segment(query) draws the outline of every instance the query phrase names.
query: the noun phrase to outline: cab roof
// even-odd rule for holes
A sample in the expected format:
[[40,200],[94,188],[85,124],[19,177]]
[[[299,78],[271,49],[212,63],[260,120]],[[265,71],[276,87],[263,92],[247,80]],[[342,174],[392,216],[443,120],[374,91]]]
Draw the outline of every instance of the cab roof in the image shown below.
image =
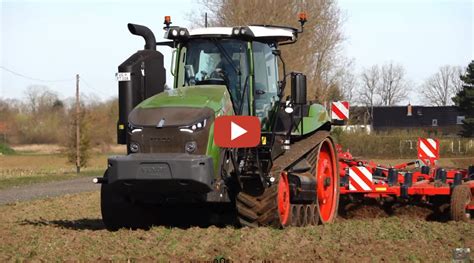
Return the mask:
[[189,32],[189,38],[200,37],[235,37],[239,34],[235,34],[236,30],[245,30],[245,35],[255,40],[262,39],[260,40],[267,39],[273,40],[279,42],[292,41],[296,39],[297,30],[293,28],[289,27],[278,26],[258,25],[251,25],[253,26],[235,27],[213,27],[190,29]]

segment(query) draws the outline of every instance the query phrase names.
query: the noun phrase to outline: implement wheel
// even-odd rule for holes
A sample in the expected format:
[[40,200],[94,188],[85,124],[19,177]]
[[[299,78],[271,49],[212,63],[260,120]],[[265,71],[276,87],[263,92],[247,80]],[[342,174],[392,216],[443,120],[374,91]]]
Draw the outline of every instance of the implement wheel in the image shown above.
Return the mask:
[[464,184],[465,185],[459,185],[454,188],[451,197],[451,206],[450,210],[451,214],[451,219],[455,221],[469,221],[470,217],[470,213],[468,209],[468,206],[471,201],[472,197],[471,190],[468,185]]
[[339,201],[339,183],[338,164],[336,158],[336,154],[334,149],[334,145],[331,139],[326,138],[317,149],[315,165],[316,165],[315,174],[317,181],[317,207],[319,214],[321,224],[332,223],[336,217]]

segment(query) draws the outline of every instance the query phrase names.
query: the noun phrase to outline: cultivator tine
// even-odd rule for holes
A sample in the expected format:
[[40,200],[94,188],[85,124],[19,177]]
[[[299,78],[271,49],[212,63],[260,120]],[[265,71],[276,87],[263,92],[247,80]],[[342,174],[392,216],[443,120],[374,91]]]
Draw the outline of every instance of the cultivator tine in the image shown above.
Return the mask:
[[397,170],[393,168],[389,168],[388,173],[388,184],[389,186],[393,186],[397,184],[398,182],[398,172]]
[[435,181],[439,181],[443,183],[443,184],[446,183],[447,177],[447,173],[445,169],[443,168],[438,168],[436,171],[435,177]]
[[453,182],[452,187],[454,187],[463,183],[462,182],[463,177],[462,173],[458,172],[457,172],[454,177],[454,178]]
[[411,187],[413,182],[413,173],[411,172],[407,172],[406,174],[405,172],[404,181],[404,185],[408,187]]
[[474,180],[474,165],[470,165],[468,168],[468,176],[470,180]]
[[428,166],[422,166],[421,169],[421,173],[427,175],[431,174],[430,173],[430,167]]

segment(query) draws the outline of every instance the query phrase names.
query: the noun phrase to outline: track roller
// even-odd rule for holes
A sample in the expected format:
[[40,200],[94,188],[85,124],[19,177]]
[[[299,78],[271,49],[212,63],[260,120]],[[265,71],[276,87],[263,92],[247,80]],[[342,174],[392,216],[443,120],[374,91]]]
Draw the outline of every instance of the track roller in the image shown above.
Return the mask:
[[300,227],[306,226],[307,222],[305,207],[306,206],[302,205],[298,204],[300,205],[296,205],[297,215],[297,226]]
[[314,216],[313,218],[314,212],[314,206],[312,205],[305,205],[305,211],[306,221],[307,225],[314,225]]
[[298,225],[298,209],[297,205],[292,204],[290,210],[291,208],[291,214],[290,225],[295,227],[296,226]]

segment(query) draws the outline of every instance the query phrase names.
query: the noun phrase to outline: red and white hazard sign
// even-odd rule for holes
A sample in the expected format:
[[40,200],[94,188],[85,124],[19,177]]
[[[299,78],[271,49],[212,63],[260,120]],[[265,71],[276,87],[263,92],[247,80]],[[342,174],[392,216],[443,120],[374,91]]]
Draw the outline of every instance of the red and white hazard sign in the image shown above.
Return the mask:
[[373,181],[372,174],[366,167],[360,166],[354,166],[349,168],[349,190],[366,191],[372,191],[373,187]]
[[349,102],[347,101],[335,101],[337,102],[332,102],[331,111],[331,118],[335,120],[345,120],[349,118]]
[[439,159],[439,140],[430,138],[419,138],[418,141],[418,158],[422,161],[427,165],[434,164],[435,161]]

